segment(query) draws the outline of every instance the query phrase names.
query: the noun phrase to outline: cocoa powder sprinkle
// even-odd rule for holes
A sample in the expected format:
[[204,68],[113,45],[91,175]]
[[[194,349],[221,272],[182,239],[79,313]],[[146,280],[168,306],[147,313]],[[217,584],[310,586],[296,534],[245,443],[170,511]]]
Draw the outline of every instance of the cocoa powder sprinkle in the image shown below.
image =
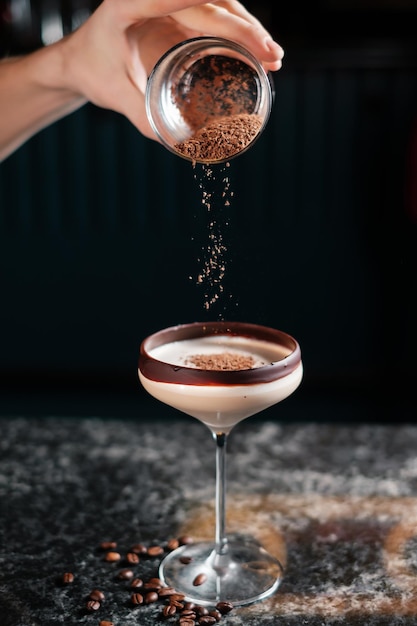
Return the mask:
[[231,371],[252,369],[255,364],[255,359],[249,355],[248,356],[235,353],[224,352],[217,354],[198,354],[189,356],[186,360],[186,364],[191,364],[199,369],[222,371]]

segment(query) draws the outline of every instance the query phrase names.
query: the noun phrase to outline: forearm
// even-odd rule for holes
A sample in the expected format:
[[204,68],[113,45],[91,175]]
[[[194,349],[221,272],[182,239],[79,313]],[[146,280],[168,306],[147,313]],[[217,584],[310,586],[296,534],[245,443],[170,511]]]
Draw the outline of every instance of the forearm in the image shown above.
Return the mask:
[[64,69],[57,43],[22,57],[4,59],[0,63],[0,161],[4,159],[28,139],[42,129],[80,107],[86,102],[85,98],[63,86],[62,75]]

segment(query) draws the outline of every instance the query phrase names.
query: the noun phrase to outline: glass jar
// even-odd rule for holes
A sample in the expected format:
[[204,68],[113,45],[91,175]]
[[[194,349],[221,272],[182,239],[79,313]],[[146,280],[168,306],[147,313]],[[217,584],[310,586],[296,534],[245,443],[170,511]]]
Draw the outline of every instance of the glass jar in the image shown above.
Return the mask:
[[227,161],[248,149],[263,131],[270,115],[273,97],[272,84],[270,78],[259,61],[243,47],[231,41],[213,37],[198,37],[178,44],[165,53],[157,63],[149,76],[146,92],[146,109],[149,122],[162,144],[172,152],[195,163],[219,163]]

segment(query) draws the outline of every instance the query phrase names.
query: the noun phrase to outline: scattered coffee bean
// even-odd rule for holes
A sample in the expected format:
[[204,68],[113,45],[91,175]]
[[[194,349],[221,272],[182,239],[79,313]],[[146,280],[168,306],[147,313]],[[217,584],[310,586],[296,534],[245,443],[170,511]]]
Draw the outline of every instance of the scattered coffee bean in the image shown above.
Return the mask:
[[205,616],[201,616],[198,621],[198,624],[202,626],[211,626],[215,624],[216,624],[217,620],[216,621],[215,617],[207,615],[203,615]]
[[161,556],[164,552],[163,546],[155,545],[153,546],[148,547],[147,552],[148,556],[153,557]]
[[89,612],[94,612],[100,609],[101,605],[99,601],[95,600],[89,600],[87,603],[86,607]]
[[191,563],[192,559],[192,557],[188,556],[181,556],[179,559],[179,561],[183,564],[187,565],[187,564]]
[[62,577],[61,582],[66,585],[68,584],[72,584],[74,581],[74,575],[70,572],[65,572]]
[[170,602],[183,602],[185,598],[185,594],[175,593],[170,596]]
[[184,608],[187,609],[196,609],[196,606],[194,602],[187,601],[184,605]]
[[139,593],[133,593],[131,596],[131,600],[132,604],[137,605],[141,605],[144,603],[144,599],[142,595]]
[[117,542],[113,541],[103,541],[100,545],[100,547],[101,549],[106,551],[111,550],[115,550],[117,547]]
[[177,610],[175,606],[171,604],[169,604],[164,607],[162,612],[165,618],[166,617],[170,617],[176,614]]
[[137,543],[139,544],[135,544],[131,547],[130,552],[132,552],[138,555],[143,555],[147,553],[147,549],[145,545],[141,543]]
[[232,603],[224,601],[221,601],[217,603],[215,608],[223,615],[225,615],[231,611],[234,608]]
[[140,560],[138,554],[134,552],[130,552],[126,555],[126,559],[127,563],[132,564],[138,564]]
[[184,608],[184,604],[180,601],[172,598],[172,597],[169,599],[169,603],[174,606],[178,609],[181,610]]
[[187,617],[191,619],[196,619],[197,615],[195,611],[191,609],[189,609],[183,608],[185,609],[181,610],[180,616],[183,617]]
[[208,615],[208,611],[209,612],[207,608],[203,606],[197,606],[196,609],[196,613],[200,616]]
[[178,540],[180,545],[188,545],[193,543],[193,539],[192,537],[187,535],[184,535],[178,538]]
[[178,539],[172,539],[167,542],[167,550],[172,551],[179,547],[180,544]]
[[[136,606],[152,604],[165,599],[166,604],[161,611],[162,616],[168,618],[178,616],[177,626],[211,626],[221,621],[222,617],[233,609],[233,604],[225,601],[218,602],[215,608],[209,609],[201,605],[189,601],[185,602],[185,595],[177,592],[173,587],[166,586],[160,578],[154,576],[146,580],[134,576],[133,569],[125,568],[118,571],[117,578],[131,581],[129,586],[132,592],[130,597],[132,605]],[[139,563],[139,554],[151,556],[161,556],[168,550],[174,550],[179,546],[194,542],[190,536],[184,536],[177,539],[171,539],[160,545],[152,545],[148,548],[141,544],[134,544],[126,554],[125,560],[131,564]],[[105,594],[99,589],[93,589],[89,594],[86,600],[86,609],[90,612],[98,611],[105,600]],[[105,560],[111,562],[118,562],[121,558],[120,553],[115,551],[116,542],[101,542],[100,547],[106,551]],[[66,572],[58,579],[63,584],[71,584],[74,580],[74,575],[70,572]],[[202,585],[207,579],[206,574],[202,572],[195,577],[193,582],[194,586]],[[99,626],[114,626],[112,621],[104,619],[100,621]],[[184,555],[180,560],[184,563],[190,563],[192,558]]]
[[154,588],[162,588],[164,584],[162,580],[160,578],[156,577],[152,577],[147,581],[149,585],[152,585],[156,587]]
[[200,574],[199,574],[194,578],[193,583],[194,586],[199,586],[203,584],[207,579],[207,578],[206,574],[202,573]]
[[159,592],[161,588],[158,584],[150,582],[146,582],[143,587],[144,591],[148,591],[146,592],[152,591]]
[[215,609],[209,611],[209,615],[215,618],[217,622],[221,620],[222,616],[222,615],[219,610]]
[[89,596],[88,596],[90,600],[101,602],[104,602],[105,599],[105,595],[101,590],[97,589],[93,589],[89,594]]
[[176,592],[174,588],[172,587],[162,587],[159,591],[159,597],[162,598],[171,596],[175,594]]
[[159,597],[157,593],[154,591],[150,591],[145,595],[144,600],[145,604],[149,604],[153,603],[157,601]]

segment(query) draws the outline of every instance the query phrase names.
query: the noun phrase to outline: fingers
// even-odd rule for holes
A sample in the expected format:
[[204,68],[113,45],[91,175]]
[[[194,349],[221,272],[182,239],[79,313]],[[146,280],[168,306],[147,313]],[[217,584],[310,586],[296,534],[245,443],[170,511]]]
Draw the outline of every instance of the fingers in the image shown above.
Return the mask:
[[125,27],[140,20],[153,18],[164,17],[185,9],[207,3],[207,0],[126,0],[122,3],[118,0],[106,0],[109,2],[113,1],[118,10],[122,12],[126,21]]
[[226,8],[231,13],[242,18],[256,27],[256,32],[259,33],[259,41],[263,40],[263,45],[271,55],[268,59],[271,66],[269,69],[273,70],[281,67],[284,52],[282,48],[278,43],[274,41],[272,37],[259,20],[244,7],[241,3],[236,0],[218,0],[217,4]]
[[185,28],[191,28],[204,34],[233,40],[250,50],[256,57],[262,61],[267,69],[278,70],[281,66],[284,53],[281,47],[274,41],[268,32],[254,16],[249,13],[240,3],[234,0],[225,0],[217,2],[208,3],[198,6],[194,6],[175,13],[172,17]]
[[246,47],[264,64],[265,68],[274,71],[281,67],[284,52],[258,20],[237,0],[218,0],[210,3],[205,0],[129,0],[123,3],[118,0],[106,0],[110,2],[115,2],[114,10],[124,13],[119,17],[124,21],[124,26],[128,26],[150,18],[169,16],[184,28],[189,30],[195,34],[202,34],[230,39]]

